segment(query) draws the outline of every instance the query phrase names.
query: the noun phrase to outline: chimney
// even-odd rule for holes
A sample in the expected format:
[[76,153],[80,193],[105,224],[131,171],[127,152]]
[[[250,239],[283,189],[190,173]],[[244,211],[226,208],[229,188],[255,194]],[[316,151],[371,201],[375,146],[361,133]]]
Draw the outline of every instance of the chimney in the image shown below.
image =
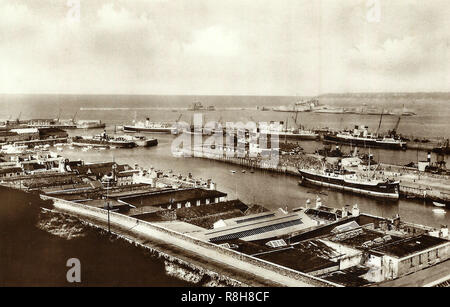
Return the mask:
[[448,229],[447,225],[442,225],[440,231],[440,236],[443,238],[447,239],[449,235],[448,230]]
[[360,212],[360,211],[357,204],[355,204],[352,209],[352,216],[359,216]]

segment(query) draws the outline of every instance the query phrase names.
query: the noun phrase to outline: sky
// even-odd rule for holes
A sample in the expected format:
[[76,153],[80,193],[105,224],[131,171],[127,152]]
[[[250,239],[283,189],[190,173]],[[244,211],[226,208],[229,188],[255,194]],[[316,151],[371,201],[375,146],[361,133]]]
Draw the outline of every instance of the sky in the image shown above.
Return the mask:
[[184,95],[255,95],[308,96],[329,93],[366,92],[450,92],[450,2],[446,0],[220,0],[0,0],[0,93],[137,94]]

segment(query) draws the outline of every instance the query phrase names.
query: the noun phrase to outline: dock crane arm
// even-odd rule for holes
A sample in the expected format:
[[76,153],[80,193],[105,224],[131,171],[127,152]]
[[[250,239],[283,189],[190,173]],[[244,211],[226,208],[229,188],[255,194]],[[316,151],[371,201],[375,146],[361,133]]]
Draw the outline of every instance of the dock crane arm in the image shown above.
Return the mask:
[[398,118],[398,119],[393,129],[392,129],[390,134],[393,136],[396,136],[397,134],[397,132],[401,118],[401,114]]
[[381,126],[383,116],[384,110],[382,110],[380,117],[380,119],[379,123],[376,133],[377,137],[378,136]]
[[75,122],[76,117],[78,112],[78,110],[77,110],[74,115],[72,119],[72,122]]

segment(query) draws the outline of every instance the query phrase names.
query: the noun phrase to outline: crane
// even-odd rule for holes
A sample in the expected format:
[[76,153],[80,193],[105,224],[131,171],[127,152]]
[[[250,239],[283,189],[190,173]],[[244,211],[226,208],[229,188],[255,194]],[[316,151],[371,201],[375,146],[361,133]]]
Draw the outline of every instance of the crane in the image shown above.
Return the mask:
[[378,136],[382,121],[383,115],[384,110],[382,109],[380,117],[379,125],[377,129],[376,134]]
[[180,114],[176,120],[175,123],[178,123],[180,120],[183,114]]
[[74,115],[72,119],[72,122],[75,123],[75,119],[77,115],[78,111],[79,110],[77,110]]
[[397,136],[397,132],[399,124],[401,119],[401,114],[398,118],[398,119],[394,127],[390,132],[390,135],[393,137]]

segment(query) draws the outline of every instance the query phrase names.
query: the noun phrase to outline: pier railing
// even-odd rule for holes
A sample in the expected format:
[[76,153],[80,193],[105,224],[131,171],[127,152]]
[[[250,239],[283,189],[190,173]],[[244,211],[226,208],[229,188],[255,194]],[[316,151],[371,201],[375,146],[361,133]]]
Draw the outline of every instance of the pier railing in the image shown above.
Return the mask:
[[[230,256],[237,260],[252,264],[299,281],[312,286],[331,287],[342,287],[341,285],[316,277],[267,261],[227,248],[205,241],[199,239],[146,221],[141,220],[115,212],[110,212],[110,220],[112,223],[131,228],[138,226],[137,225],[146,227],[151,231],[157,231],[162,232],[179,239],[187,241],[201,247],[213,250],[225,255]],[[99,219],[104,222],[107,218],[108,213],[106,209],[97,208],[44,195],[40,197],[45,200],[53,200],[56,206],[71,212],[75,212],[82,215],[86,215],[95,219]]]

